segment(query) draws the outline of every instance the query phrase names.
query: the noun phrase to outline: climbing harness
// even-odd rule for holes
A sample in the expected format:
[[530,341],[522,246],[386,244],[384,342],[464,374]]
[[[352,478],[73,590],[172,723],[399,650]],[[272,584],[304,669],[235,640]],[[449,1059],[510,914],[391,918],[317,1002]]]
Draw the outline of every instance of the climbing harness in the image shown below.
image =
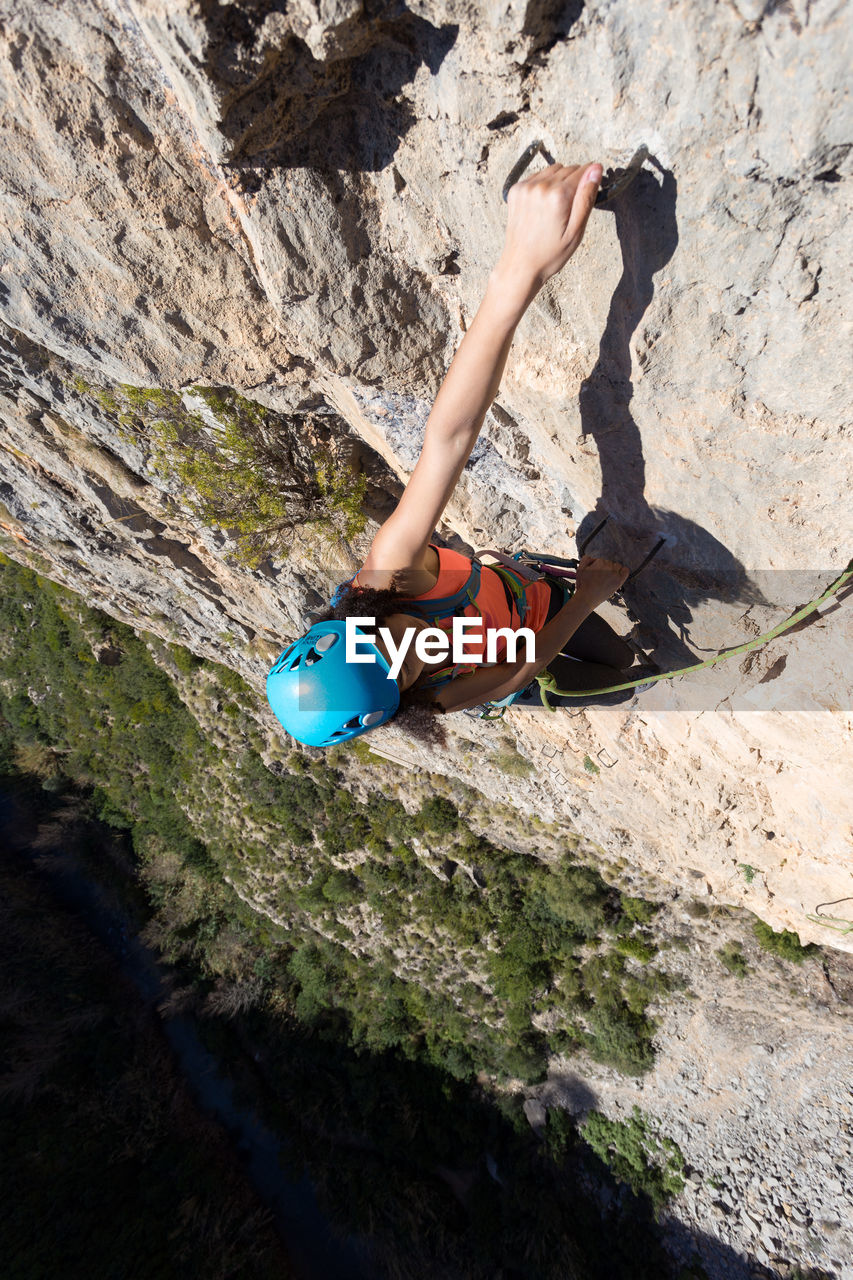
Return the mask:
[[[603,174],[600,188],[595,201],[595,208],[603,208],[629,187],[650,155],[647,145],[641,145],[624,166],[607,169]],[[541,154],[547,165],[556,163],[541,138],[530,143],[513,167],[505,180],[502,190],[502,198],[506,203],[509,191],[520,179],[537,154]]]

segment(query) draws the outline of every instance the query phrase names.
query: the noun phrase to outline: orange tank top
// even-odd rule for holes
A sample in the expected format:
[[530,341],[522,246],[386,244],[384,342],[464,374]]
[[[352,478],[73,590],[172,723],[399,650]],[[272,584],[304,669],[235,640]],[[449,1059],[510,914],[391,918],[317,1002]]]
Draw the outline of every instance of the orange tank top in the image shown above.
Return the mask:
[[[467,630],[465,644],[468,652],[479,656],[485,661],[487,641],[486,629],[499,628],[519,629],[520,616],[514,601],[511,606],[503,579],[487,565],[482,565],[475,604],[470,604],[445,618],[437,619],[430,624],[450,634],[454,616],[481,617],[481,627]],[[437,581],[431,589],[411,599],[427,601],[451,596],[463,589],[471,573],[472,559],[449,548],[435,547],[439,561]],[[524,625],[536,633],[544,626],[551,599],[551,592],[547,581],[541,580],[528,584],[525,591],[527,610]],[[448,677],[448,668],[433,669],[429,675],[429,683],[468,674],[478,669],[482,663],[457,664]],[[505,660],[506,644],[504,637],[499,637],[496,652],[497,662]],[[401,600],[401,612],[405,612],[405,600]]]

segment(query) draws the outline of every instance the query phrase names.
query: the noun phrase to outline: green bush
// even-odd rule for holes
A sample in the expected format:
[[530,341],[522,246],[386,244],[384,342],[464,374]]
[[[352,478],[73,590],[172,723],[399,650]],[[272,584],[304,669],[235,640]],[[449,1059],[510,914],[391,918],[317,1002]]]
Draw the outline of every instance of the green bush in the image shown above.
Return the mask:
[[256,701],[256,694],[241,675],[228,666],[211,661],[205,661],[204,665],[215,677],[217,683],[223,690],[239,696],[244,700]]
[[186,675],[190,675],[205,665],[205,660],[199,657],[184,647],[174,644],[168,644],[167,649],[179,670]]
[[618,938],[615,944],[617,949],[620,953],[633,958],[643,963],[648,963],[657,953],[658,947],[651,941],[638,933]]
[[502,772],[512,777],[519,778],[527,778],[534,769],[534,765],[513,746],[511,745],[493,754],[491,758],[495,766]]
[[609,1065],[626,1074],[640,1075],[649,1070],[655,1061],[652,1040],[655,1025],[643,1014],[635,1012],[626,1006],[608,1002],[595,1005],[588,1013],[589,1032],[585,1039],[586,1048],[594,1060]]
[[610,1120],[599,1112],[593,1112],[579,1130],[583,1139],[611,1170],[615,1177],[629,1186],[635,1195],[648,1194],[656,1210],[685,1188],[683,1155],[674,1141],[659,1134],[654,1123],[635,1106],[630,1120],[625,1122]]
[[763,949],[780,958],[800,964],[806,957],[819,954],[820,948],[815,944],[802,945],[796,932],[786,930],[774,931],[771,926],[756,916],[753,921],[753,928],[756,938]]
[[334,870],[329,873],[322,888],[322,894],[330,903],[341,904],[353,901],[361,892],[361,883],[356,875],[348,871]]
[[551,1159],[558,1163],[563,1161],[576,1142],[576,1128],[570,1112],[563,1107],[553,1106],[546,1110],[545,1146]]
[[441,796],[433,796],[424,801],[415,818],[420,830],[441,836],[450,834],[458,829],[459,823],[459,815],[455,805],[449,800]]
[[620,893],[620,904],[623,916],[632,923],[643,925],[649,924],[661,905],[641,898],[633,897]]
[[547,1075],[546,1045],[544,1035],[531,1029],[515,1042],[498,1051],[493,1068],[500,1079],[517,1078],[528,1084],[540,1083]]
[[[207,414],[187,409],[180,394],[168,390],[120,385],[114,389],[92,392],[106,412],[115,414],[122,428],[152,446],[154,466],[180,484],[196,517],[206,524],[229,531],[238,540],[237,560],[254,568],[271,554],[285,555],[295,526],[312,527],[319,534],[335,531],[348,538],[364,529],[365,520],[361,510],[366,484],[364,475],[356,474],[335,448],[335,439],[324,421],[317,419],[316,430],[326,437],[322,448],[309,449],[305,444],[304,422],[297,424],[226,387],[191,387],[190,393],[205,403]],[[217,427],[208,425],[211,415]]]
[[748,972],[749,967],[740,945],[735,942],[729,942],[717,951],[717,955],[722,963],[731,973],[740,978],[744,978]]
[[581,937],[597,937],[615,913],[616,894],[593,868],[567,863],[562,863],[534,881],[532,896],[540,895],[549,912],[566,928],[573,930]]

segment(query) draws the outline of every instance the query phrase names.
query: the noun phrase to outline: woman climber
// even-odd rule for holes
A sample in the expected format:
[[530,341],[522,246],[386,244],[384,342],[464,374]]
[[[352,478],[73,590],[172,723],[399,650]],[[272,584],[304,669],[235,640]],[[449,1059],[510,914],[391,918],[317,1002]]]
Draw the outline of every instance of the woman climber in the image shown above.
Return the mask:
[[[506,567],[477,566],[458,553],[430,542],[497,393],[516,327],[540,288],[566,265],[581,241],[601,183],[601,165],[569,166],[554,163],[510,189],[505,247],[491,274],[482,304],[456,352],[428,419],[420,456],[396,508],[376,534],[364,564],[351,582],[338,590],[331,610],[280,656],[268,676],[267,693],[273,711],[288,732],[307,745],[326,746],[359,735],[399,714],[414,732],[436,734],[436,715],[513,698],[514,704],[541,703],[536,675],[550,671],[557,689],[595,690],[624,681],[635,654],[594,610],[621,588],[630,571],[621,563],[586,555],[578,563],[574,593],[569,596],[556,579],[525,582]],[[445,632],[459,615],[482,620],[466,637],[467,653],[480,659],[453,665],[446,656],[429,656],[429,645],[412,646],[412,634],[437,624]],[[488,628],[518,628],[523,625],[535,634],[535,656],[512,657],[504,641],[493,664],[483,666]],[[358,650],[370,660],[347,660],[347,619],[373,620]],[[407,643],[408,647],[395,679],[391,672]],[[621,701],[628,691],[605,699]],[[374,630],[385,627],[385,640]],[[561,700],[550,693],[551,706]]]

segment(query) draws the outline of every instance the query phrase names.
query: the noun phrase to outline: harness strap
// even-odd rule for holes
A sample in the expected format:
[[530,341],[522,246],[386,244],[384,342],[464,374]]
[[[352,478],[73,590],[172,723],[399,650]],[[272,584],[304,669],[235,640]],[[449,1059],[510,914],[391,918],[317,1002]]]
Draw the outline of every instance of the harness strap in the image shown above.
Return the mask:
[[487,566],[501,579],[511,595],[519,616],[519,626],[523,626],[529,610],[529,606],[526,594],[527,588],[530,584],[530,580],[526,579],[519,573],[506,565],[498,564]]
[[428,622],[454,614],[468,603],[476,605],[476,596],[479,590],[481,565],[475,558],[472,562],[471,572],[465,583],[456,593],[444,597],[429,599],[405,599],[400,601],[407,606],[405,611],[416,613]]

